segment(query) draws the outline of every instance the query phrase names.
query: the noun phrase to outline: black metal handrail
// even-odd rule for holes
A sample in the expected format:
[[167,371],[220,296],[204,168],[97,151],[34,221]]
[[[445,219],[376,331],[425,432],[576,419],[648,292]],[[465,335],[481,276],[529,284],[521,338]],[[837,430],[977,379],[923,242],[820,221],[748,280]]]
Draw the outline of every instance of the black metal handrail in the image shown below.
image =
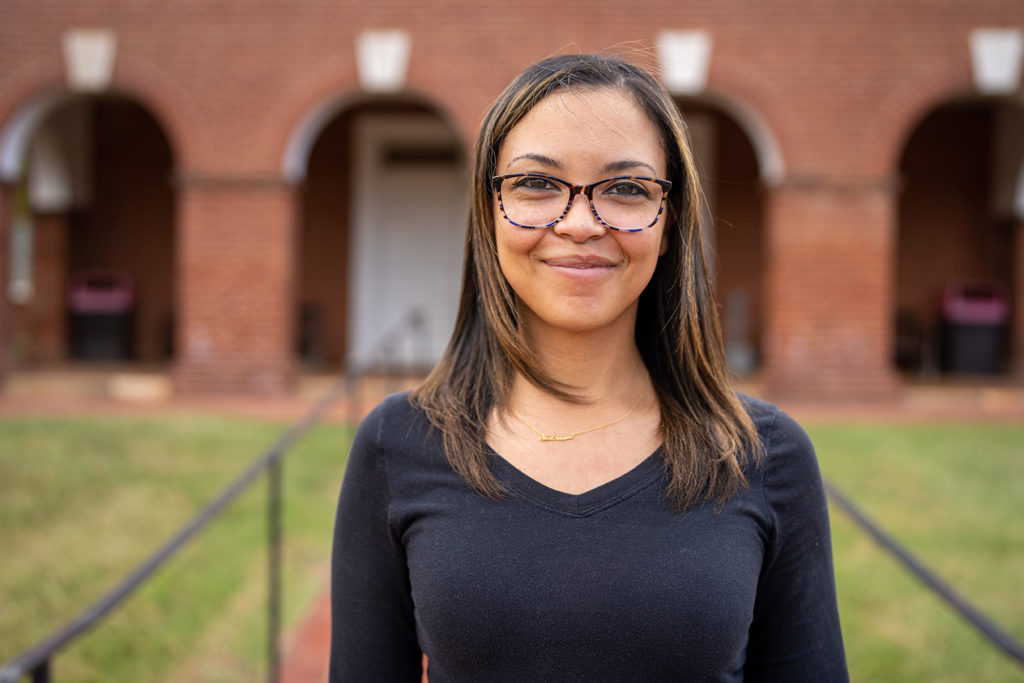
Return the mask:
[[354,396],[356,386],[363,377],[387,361],[388,357],[395,352],[402,338],[420,333],[425,321],[421,312],[413,310],[384,335],[376,347],[377,351],[369,363],[342,376],[327,390],[302,419],[295,423],[271,446],[207,505],[158,549],[132,571],[116,586],[77,616],[5,664],[0,669],[0,683],[14,683],[28,674],[34,683],[48,683],[51,679],[51,661],[57,653],[79,637],[124,601],[178,551],[218,516],[264,472],[268,473],[268,551],[269,576],[268,599],[268,679],[273,683],[279,679],[280,648],[282,460],[291,448],[313,427],[322,420],[330,407],[343,395]]
[[826,480],[825,485],[828,496],[836,506],[842,510],[877,543],[896,558],[906,569],[953,609],[986,639],[1019,665],[1024,666],[1024,646],[1006,631],[931,570],[898,542],[886,533],[852,502],[838,487]]

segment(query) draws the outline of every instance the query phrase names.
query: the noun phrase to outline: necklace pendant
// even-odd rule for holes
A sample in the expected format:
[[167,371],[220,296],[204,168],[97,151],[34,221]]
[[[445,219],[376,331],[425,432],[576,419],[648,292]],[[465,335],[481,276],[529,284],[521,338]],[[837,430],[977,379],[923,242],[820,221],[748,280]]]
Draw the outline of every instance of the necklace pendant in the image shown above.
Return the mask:
[[550,434],[540,434],[540,441],[544,442],[547,441],[567,441],[572,440],[575,436],[575,434],[564,435]]

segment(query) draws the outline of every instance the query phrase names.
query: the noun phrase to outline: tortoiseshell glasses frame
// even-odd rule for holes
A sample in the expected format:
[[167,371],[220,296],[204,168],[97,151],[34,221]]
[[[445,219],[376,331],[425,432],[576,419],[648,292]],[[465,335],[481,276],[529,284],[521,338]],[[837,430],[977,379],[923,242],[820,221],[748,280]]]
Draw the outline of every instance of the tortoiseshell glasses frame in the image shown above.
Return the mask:
[[[581,195],[586,196],[591,212],[596,220],[609,229],[624,232],[639,232],[656,224],[664,211],[667,194],[673,185],[671,181],[653,177],[625,175],[608,177],[586,185],[576,185],[558,177],[542,173],[528,172],[494,176],[491,180],[502,215],[508,222],[519,227],[534,229],[552,227],[561,221],[568,213],[576,196]],[[631,180],[652,183],[660,188],[661,192],[657,210],[650,222],[638,227],[626,227],[614,225],[603,218],[598,211],[593,198],[595,188],[614,181],[628,181]],[[553,220],[535,225],[518,222],[509,217],[502,194],[502,186],[505,181],[518,178],[533,178],[550,181],[568,190],[568,197],[564,210]]]

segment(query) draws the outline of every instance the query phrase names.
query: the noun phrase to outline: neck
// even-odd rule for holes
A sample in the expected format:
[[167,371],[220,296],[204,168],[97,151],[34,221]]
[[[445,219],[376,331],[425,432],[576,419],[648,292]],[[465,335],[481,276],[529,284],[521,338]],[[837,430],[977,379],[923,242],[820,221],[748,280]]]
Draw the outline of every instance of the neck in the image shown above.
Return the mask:
[[[634,340],[633,325],[620,325],[618,330],[599,330],[580,333],[541,326],[531,326],[529,336],[530,343],[542,368],[552,379],[566,387],[586,403],[628,399],[632,400],[647,382],[647,372]],[[513,383],[513,393],[531,403],[545,393],[518,375]]]

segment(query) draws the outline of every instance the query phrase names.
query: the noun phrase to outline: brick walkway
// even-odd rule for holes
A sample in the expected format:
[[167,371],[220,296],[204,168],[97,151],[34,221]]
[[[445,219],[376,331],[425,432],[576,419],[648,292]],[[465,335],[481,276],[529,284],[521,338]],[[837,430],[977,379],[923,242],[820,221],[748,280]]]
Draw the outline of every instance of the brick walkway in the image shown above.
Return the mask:
[[325,588],[305,617],[287,638],[284,644],[284,659],[281,672],[281,683],[322,683],[327,680],[330,633],[330,608],[329,591]]

